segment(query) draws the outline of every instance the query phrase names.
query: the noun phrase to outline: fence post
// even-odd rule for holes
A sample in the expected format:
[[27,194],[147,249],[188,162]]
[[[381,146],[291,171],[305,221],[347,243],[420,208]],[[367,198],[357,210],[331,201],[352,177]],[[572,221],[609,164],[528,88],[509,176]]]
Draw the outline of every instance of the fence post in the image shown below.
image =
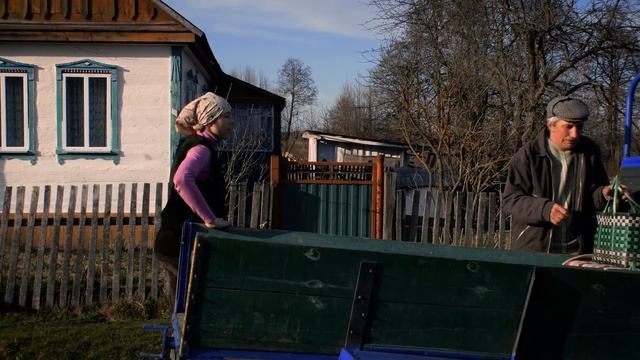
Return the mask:
[[280,229],[281,225],[280,183],[281,179],[281,157],[278,155],[272,155],[270,163],[270,176],[271,198],[271,211],[272,229]]
[[384,155],[377,155],[372,174],[372,205],[371,228],[371,238],[376,239],[382,239],[383,219],[383,205],[384,183]]
[[390,171],[385,173],[384,182],[384,200],[383,223],[383,234],[382,238],[386,240],[393,240],[393,222],[394,214],[396,189],[396,185],[397,177],[395,173]]

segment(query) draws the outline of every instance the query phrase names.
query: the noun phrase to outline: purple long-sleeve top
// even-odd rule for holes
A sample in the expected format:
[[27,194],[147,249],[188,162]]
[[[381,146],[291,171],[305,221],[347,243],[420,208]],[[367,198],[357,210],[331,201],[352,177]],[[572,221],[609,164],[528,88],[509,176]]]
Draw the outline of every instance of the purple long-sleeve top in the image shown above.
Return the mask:
[[[211,209],[203,195],[197,187],[196,181],[206,181],[210,176],[210,168],[211,152],[207,146],[199,144],[189,149],[185,158],[180,164],[174,175],[173,180],[175,189],[192,211],[201,218],[204,222],[209,224],[214,222],[216,216]],[[215,148],[219,142],[216,136],[207,129],[197,132],[198,135],[204,138]]]

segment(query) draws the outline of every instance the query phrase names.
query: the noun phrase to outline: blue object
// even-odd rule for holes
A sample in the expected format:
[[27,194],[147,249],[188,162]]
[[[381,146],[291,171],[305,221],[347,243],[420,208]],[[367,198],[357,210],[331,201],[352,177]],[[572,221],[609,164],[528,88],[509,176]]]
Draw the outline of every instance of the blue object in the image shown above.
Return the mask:
[[388,348],[367,346],[361,350],[349,348],[343,348],[339,356],[338,360],[426,360],[513,360],[509,357],[507,357],[463,353],[440,352],[431,350],[405,349],[399,348]]
[[171,343],[172,339],[169,335],[168,326],[160,325],[144,325],[143,329],[150,331],[158,331],[162,332],[163,339],[162,344],[162,348],[161,352],[156,354],[148,353],[143,353],[139,356],[143,359],[148,359],[161,360],[165,359],[169,352],[171,347]]
[[632,131],[632,126],[634,126],[632,119],[633,113],[633,108],[635,91],[637,87],[640,82],[640,74],[632,80],[626,98],[625,128],[624,143],[624,149],[623,154],[625,158],[630,157],[631,155]]

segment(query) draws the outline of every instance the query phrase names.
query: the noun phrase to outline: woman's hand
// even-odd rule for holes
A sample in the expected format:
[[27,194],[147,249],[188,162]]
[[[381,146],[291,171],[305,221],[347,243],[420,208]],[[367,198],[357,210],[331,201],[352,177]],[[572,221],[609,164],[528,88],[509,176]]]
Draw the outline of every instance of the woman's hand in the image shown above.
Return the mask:
[[205,227],[212,229],[224,229],[229,227],[230,223],[226,220],[222,218],[216,218],[213,223],[205,223]]

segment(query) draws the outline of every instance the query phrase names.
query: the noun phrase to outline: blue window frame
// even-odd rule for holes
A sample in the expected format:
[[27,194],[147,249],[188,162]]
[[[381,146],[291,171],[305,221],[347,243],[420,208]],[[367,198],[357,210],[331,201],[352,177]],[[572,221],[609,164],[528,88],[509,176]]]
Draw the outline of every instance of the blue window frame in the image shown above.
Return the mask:
[[34,66],[13,61],[0,57],[0,158],[5,159],[13,159],[11,158],[30,160],[35,164],[36,158],[35,146],[34,97],[35,88],[34,81]]
[[105,159],[112,160],[115,164],[119,164],[120,152],[118,98],[118,75],[116,66],[104,64],[91,60],[87,59],[75,62],[56,65],[57,93],[57,146],[56,153],[61,164],[66,160],[75,159]]

